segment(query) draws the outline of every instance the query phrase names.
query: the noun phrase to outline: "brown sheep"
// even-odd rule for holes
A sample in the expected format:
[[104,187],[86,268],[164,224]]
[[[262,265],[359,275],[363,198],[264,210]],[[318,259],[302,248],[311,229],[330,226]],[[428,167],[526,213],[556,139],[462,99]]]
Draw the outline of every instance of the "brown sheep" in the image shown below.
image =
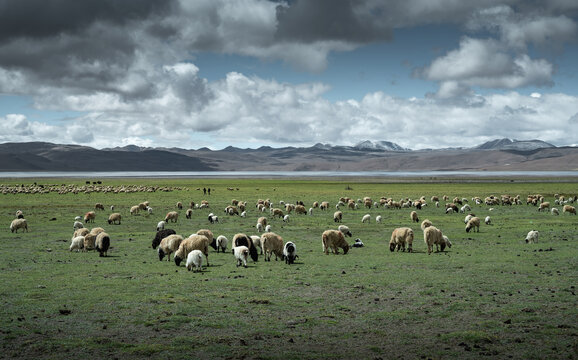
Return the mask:
[[193,250],[198,250],[202,251],[205,256],[207,260],[207,266],[209,266],[208,256],[209,254],[209,245],[210,243],[207,237],[203,235],[194,234],[189,237],[181,242],[178,249],[174,254],[174,260],[176,265],[179,266],[182,261],[186,259],[189,253]]
[[569,212],[568,213],[576,215],[576,208],[574,206],[568,205],[564,205],[563,208],[563,213]]
[[349,245],[346,241],[344,236],[342,232],[338,230],[325,230],[322,235],[322,242],[323,250],[327,256],[329,252],[330,247],[334,254],[339,254],[338,248],[342,248],[346,255],[349,249]]
[[408,227],[400,227],[402,228],[397,228],[393,230],[389,244],[391,253],[397,248],[398,252],[401,248],[405,253],[406,243],[408,246],[408,252],[412,252],[412,246],[414,237],[414,233],[412,229]]
[[417,222],[415,223],[419,222],[419,220],[418,215],[416,211],[412,211],[410,214],[410,219],[411,217],[412,222]]
[[276,261],[280,258],[283,259],[283,249],[284,243],[282,237],[272,232],[267,232],[269,233],[264,233],[261,237],[261,244],[265,257],[265,261],[270,261],[272,253],[273,255],[274,253]]
[[440,245],[442,252],[446,246],[445,240],[444,242],[442,231],[433,226],[429,226],[423,230],[424,236],[424,241],[428,248],[428,255],[433,251],[433,245]]
[[467,223],[465,228],[466,232],[468,232],[473,229],[474,233],[475,232],[477,228],[477,232],[479,232],[480,220],[478,217],[472,217]]

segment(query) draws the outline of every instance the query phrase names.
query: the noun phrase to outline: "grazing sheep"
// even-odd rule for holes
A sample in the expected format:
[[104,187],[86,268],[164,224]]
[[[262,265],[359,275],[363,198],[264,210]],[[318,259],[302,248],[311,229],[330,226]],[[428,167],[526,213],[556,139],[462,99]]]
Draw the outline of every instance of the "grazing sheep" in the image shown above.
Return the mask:
[[242,245],[233,248],[235,259],[236,257],[236,266],[238,267],[242,265],[243,267],[247,268],[247,259],[249,254],[249,250],[247,246]]
[[189,237],[185,239],[181,242],[179,247],[174,254],[174,259],[176,266],[180,266],[181,262],[186,259],[189,253],[194,250],[200,250],[205,255],[207,262],[207,266],[211,266],[209,264],[208,256],[209,254],[208,249],[210,242],[206,236],[197,234],[194,234]]
[[208,217],[208,221],[212,224],[220,222],[219,221],[218,216],[214,215],[211,212]]
[[296,253],[296,246],[293,242],[289,241],[284,245],[283,252],[283,257],[285,260],[286,264],[293,264],[295,260],[298,256]]
[[87,212],[84,216],[84,222],[86,223],[90,222],[94,222],[94,220],[96,216],[95,212],[91,211],[89,212]]
[[544,202],[539,205],[538,211],[543,211],[541,210],[549,209],[550,207],[550,203],[548,202]]
[[576,208],[574,206],[568,205],[564,205],[563,209],[563,213],[569,212],[567,213],[572,214],[576,215]]
[[342,219],[343,215],[342,211],[336,211],[333,216],[334,222],[342,222]]
[[267,218],[265,217],[259,217],[257,221],[257,223],[260,223],[261,224],[263,228],[267,225]]
[[261,237],[257,235],[252,235],[254,236],[250,236],[251,240],[252,240],[253,246],[258,247],[260,250],[260,254],[263,255],[263,251],[261,243]]
[[177,251],[183,239],[182,235],[172,234],[162,239],[159,245],[157,250],[159,258],[159,261],[162,261],[165,255],[168,257],[167,261],[170,261],[170,254]]
[[233,252],[235,247],[242,246],[246,246],[249,250],[249,254],[254,262],[258,262],[258,254],[256,249],[251,238],[245,234],[241,233],[236,233],[238,234],[235,234],[232,241],[232,244]]
[[418,215],[416,211],[412,211],[410,214],[410,218],[412,222],[414,222],[418,223],[419,221]]
[[104,205],[101,203],[96,203],[95,206],[95,210],[103,210],[104,212]]
[[84,245],[84,240],[85,240],[84,236],[77,236],[72,239],[71,244],[69,250],[71,251],[75,250],[78,252],[83,249]]
[[369,225],[371,217],[370,214],[367,214],[363,216],[362,219],[362,223],[363,223],[367,222]]
[[486,225],[491,225],[491,220],[490,216],[486,216],[484,221]]
[[118,221],[118,225],[122,224],[121,223],[121,214],[119,213],[114,213],[110,215],[108,220],[108,224],[116,224]]
[[442,252],[446,246],[441,230],[440,230],[433,226],[429,226],[423,230],[424,236],[424,241],[428,248],[428,256],[433,250],[433,245],[440,245]]
[[176,207],[180,210],[182,210],[183,206],[182,202],[177,202]]
[[105,232],[101,232],[97,235],[95,243],[95,249],[99,252],[99,256],[102,257],[107,256],[107,251],[109,250],[110,246],[110,239],[109,235]]
[[262,232],[264,231],[262,223],[257,223],[256,226],[257,232],[261,233]]
[[105,232],[105,230],[101,227],[94,227],[96,228],[92,228],[90,232],[92,234],[97,235],[103,232]]
[[95,248],[96,238],[98,234],[88,233],[88,232],[84,235],[84,249],[85,251],[92,250]]
[[554,215],[558,216],[559,214],[559,210],[556,208],[552,208],[551,210],[551,214]]
[[397,228],[393,230],[389,244],[390,249],[391,253],[397,249],[398,252],[401,249],[404,253],[406,249],[406,243],[408,247],[408,252],[413,252],[412,246],[414,238],[414,233],[412,229],[408,227],[400,227],[402,228]]
[[240,217],[245,218],[246,216],[246,211],[242,211],[240,215]]
[[75,230],[72,237],[74,238],[75,237],[80,236],[84,236],[90,232],[89,229],[85,228],[82,228]]
[[473,214],[469,214],[465,216],[464,220],[464,224],[467,224],[471,218],[475,217],[475,215]]
[[176,234],[175,230],[171,229],[164,229],[157,231],[157,232],[154,239],[152,241],[152,248],[155,249],[159,246],[160,242],[166,237],[173,234]]
[[196,232],[197,235],[202,235],[206,236],[209,241],[209,245],[212,241],[213,243],[214,236],[211,230],[207,229],[201,229]]
[[75,221],[73,225],[73,231],[83,228],[85,226],[79,221]]
[[381,223],[382,221],[382,217],[381,215],[377,215],[375,221],[376,219],[376,223]]
[[24,218],[23,212],[21,210],[17,210],[15,214],[16,218],[20,219],[23,218]]
[[[443,240],[445,244],[448,248],[451,248],[452,244],[448,237],[444,235],[442,235]],[[436,244],[436,251],[439,251],[438,246],[438,244]],[[442,250],[443,252],[443,249]]]
[[202,272],[202,264],[203,254],[201,250],[194,249],[187,255],[186,266],[187,270],[192,271],[190,270]]
[[421,226],[422,231],[426,229],[428,227],[432,226],[432,222],[428,219],[424,219],[426,220],[422,221]]
[[164,220],[163,221],[159,221],[156,228],[156,231],[160,231],[165,229],[166,223]]
[[177,222],[179,213],[175,211],[171,211],[167,213],[165,218],[164,221],[168,223],[170,219],[173,222]]
[[535,230],[530,230],[532,231],[529,231],[525,239],[525,242],[528,243],[537,243],[538,241],[539,236],[539,232]]
[[276,262],[278,258],[282,258],[283,254],[283,241],[282,237],[272,232],[265,232],[261,237],[261,243],[264,253],[265,261],[270,261],[272,253],[275,257]]
[[467,204],[464,205],[460,208],[460,212],[463,213],[465,213],[467,211],[471,211],[471,207]]
[[349,244],[345,240],[344,234],[338,230],[325,230],[322,235],[322,242],[323,250],[327,256],[330,248],[335,255],[339,254],[338,248],[342,248],[345,255],[349,249]]
[[265,227],[265,232],[270,232],[272,231],[272,227],[270,224]]
[[18,229],[25,229],[27,233],[28,231],[27,223],[26,219],[22,218],[17,218],[19,219],[15,219],[11,222],[10,229],[12,233],[17,232],[18,232]]
[[187,208],[185,215],[186,219],[191,219],[192,217],[193,210],[189,208],[188,210]]
[[210,243],[210,246],[219,253],[220,249],[224,254],[226,250],[228,243],[228,239],[224,235],[220,235]]
[[472,217],[468,222],[466,225],[465,229],[469,234],[469,231],[473,229],[474,233],[475,232],[477,228],[477,232],[479,232],[480,220],[478,217]]
[[348,227],[349,226],[344,225],[340,225],[338,228],[339,231],[343,233],[344,237],[345,235],[351,237],[352,237],[352,233]]
[[75,219],[75,224],[76,222],[80,222],[84,219],[83,218],[82,216],[76,216]]
[[135,205],[130,208],[130,214],[134,216],[134,215],[138,215],[139,211],[140,211],[140,207],[139,205]]
[[115,206],[113,205],[110,206],[110,211],[113,212],[115,208]]
[[288,223],[290,219],[290,217],[288,214],[284,216],[283,221],[284,222]]

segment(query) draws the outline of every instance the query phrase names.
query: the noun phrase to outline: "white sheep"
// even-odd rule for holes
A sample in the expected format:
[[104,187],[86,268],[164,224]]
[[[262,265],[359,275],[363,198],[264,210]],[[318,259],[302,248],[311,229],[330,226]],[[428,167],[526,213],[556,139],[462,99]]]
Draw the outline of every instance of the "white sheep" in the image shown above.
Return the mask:
[[469,234],[469,231],[473,229],[474,233],[477,229],[477,232],[479,232],[480,220],[478,217],[472,217],[468,222],[466,225],[465,229]]
[[110,215],[108,220],[108,224],[115,224],[118,222],[119,226],[121,223],[121,219],[122,217],[120,213],[114,213]]
[[559,211],[558,209],[553,207],[551,210],[551,214],[553,215],[557,215],[555,216],[559,215]]
[[170,261],[170,254],[177,251],[180,245],[184,238],[180,235],[175,234],[171,234],[161,240],[157,250],[159,258],[159,261],[162,261],[165,255],[167,256],[167,261]]
[[[442,235],[443,240],[445,244],[448,248],[451,248],[452,246],[452,244],[448,237],[446,235]],[[439,251],[438,246],[438,244],[436,244],[436,251]],[[442,250],[443,252],[443,249]]]
[[535,230],[530,230],[532,231],[529,231],[525,239],[525,242],[528,243],[537,243],[538,241],[539,236],[539,232]]
[[313,214],[313,208],[309,208],[308,213],[308,215],[312,216]]
[[75,250],[78,252],[83,249],[84,245],[84,240],[85,240],[84,236],[77,236],[72,239],[71,244],[69,250],[71,251]]
[[371,217],[370,214],[367,214],[363,216],[362,219],[362,223],[363,223],[367,222],[369,225]]
[[156,230],[157,232],[165,229],[166,223],[163,219],[162,221],[159,221],[157,225]]
[[197,249],[193,250],[188,254],[186,262],[186,266],[187,270],[199,271],[202,272],[202,268],[203,254],[201,250],[195,250]]
[[219,253],[220,249],[224,254],[227,248],[228,242],[228,241],[227,237],[223,235],[220,235],[210,243],[210,246]]
[[406,243],[408,247],[408,252],[412,252],[412,246],[414,238],[414,233],[412,229],[408,227],[400,227],[402,228],[397,228],[392,231],[392,233],[389,244],[390,249],[391,253],[397,249],[398,252],[401,249],[404,253],[406,249]]
[[322,242],[323,250],[327,256],[330,248],[335,255],[339,254],[338,248],[342,248],[346,255],[349,249],[349,244],[345,240],[344,234],[338,230],[325,230],[322,235]]
[[265,232],[270,232],[272,231],[272,227],[270,224],[265,227]]
[[174,260],[176,265],[179,266],[182,261],[186,259],[189,253],[194,250],[201,250],[205,256],[207,260],[207,266],[209,266],[208,256],[209,254],[208,249],[210,242],[206,236],[197,234],[192,234],[191,236],[183,240],[174,254]]
[[26,219],[22,218],[18,218],[13,220],[10,225],[10,229],[12,233],[17,232],[18,232],[18,229],[25,229],[27,233],[28,231],[27,223]]
[[79,221],[75,221],[73,225],[73,231],[77,230],[84,227],[83,223]]
[[343,212],[341,211],[336,211],[333,216],[334,222],[342,222]]
[[288,223],[290,219],[290,217],[288,214],[283,217],[283,222],[284,222]]
[[471,207],[467,204],[464,205],[460,208],[460,212],[463,213],[465,213],[467,211],[471,211]]
[[253,246],[257,247],[260,249],[260,253],[262,256],[263,252],[263,251],[261,243],[261,237],[257,235],[254,235],[250,236],[251,240],[252,240]]
[[257,233],[258,231],[260,233],[264,231],[262,223],[258,223],[257,222],[256,227]]
[[423,230],[424,236],[424,241],[428,248],[428,254],[432,254],[430,253],[433,252],[433,245],[441,245],[441,251],[445,250],[446,245],[445,240],[444,242],[442,231],[433,226],[429,226]]
[[285,260],[286,264],[293,264],[296,258],[298,257],[296,251],[296,246],[293,242],[289,241],[284,245],[283,252],[283,257]]
[[75,218],[75,222],[81,222],[83,219],[83,217],[81,216],[76,216]]
[[23,212],[21,210],[17,210],[15,214],[16,218],[24,218]]
[[116,206],[112,205],[110,207],[111,212],[114,212],[115,207]]
[[245,218],[246,216],[246,211],[242,211],[240,215],[240,217]]
[[242,266],[246,268],[247,266],[247,259],[249,254],[249,250],[247,246],[236,246],[238,247],[234,247],[234,255],[236,259],[236,266],[238,267],[242,265]]
[[377,215],[375,221],[376,219],[376,223],[381,223],[382,221],[382,217],[381,215]]
[[247,246],[249,250],[249,254],[253,261],[256,262],[258,261],[258,253],[256,247],[253,242],[252,238],[243,233],[238,233],[233,236],[232,243],[233,252],[234,252],[234,248],[240,246]]
[[469,214],[465,216],[464,220],[464,224],[467,224],[470,220],[472,218],[476,215],[473,214]]
[[352,237],[352,233],[348,227],[349,226],[343,225],[339,225],[338,230],[343,233],[344,237],[345,235],[351,237]]
[[208,221],[212,224],[220,222],[219,221],[219,220],[217,215],[211,215],[211,213],[208,217]]
[[486,216],[484,221],[486,225],[491,225],[491,220],[490,216]]
[[272,253],[275,255],[275,260],[278,260],[278,258],[282,258],[283,254],[283,246],[284,246],[282,237],[272,232],[265,232],[261,237],[261,243],[264,253],[265,261],[270,261]]

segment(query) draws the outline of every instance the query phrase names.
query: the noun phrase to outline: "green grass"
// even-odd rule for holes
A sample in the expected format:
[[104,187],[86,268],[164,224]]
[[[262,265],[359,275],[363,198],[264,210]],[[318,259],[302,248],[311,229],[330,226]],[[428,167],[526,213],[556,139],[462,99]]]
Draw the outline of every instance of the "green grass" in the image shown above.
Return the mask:
[[[1,358],[77,359],[91,356],[129,359],[204,358],[312,359],[321,358],[455,358],[576,359],[578,350],[578,316],[576,290],[578,283],[577,216],[542,213],[530,205],[488,207],[470,204],[478,217],[492,216],[494,226],[481,225],[479,233],[465,233],[462,213],[449,215],[432,204],[418,211],[420,220],[428,218],[450,238],[454,246],[446,251],[428,255],[418,224],[410,223],[409,209],[342,209],[345,221],[355,235],[365,243],[365,248],[351,250],[346,256],[321,253],[321,232],[336,227],[332,217],[338,198],[389,197],[396,199],[438,196],[465,197],[510,194],[543,194],[553,205],[554,194],[577,195],[578,187],[576,182],[500,181],[381,183],[377,180],[221,179],[104,179],[103,186],[153,185],[173,191],[58,194],[0,194],[0,224],[5,224],[0,236],[0,330]],[[185,219],[182,209],[178,223],[169,225],[185,237],[204,227],[231,239],[236,232],[256,234],[256,200],[267,199],[292,203],[302,199],[308,209],[314,201],[330,201],[330,211],[314,211],[313,216],[292,215],[289,223],[270,218],[274,232],[297,244],[299,260],[291,267],[280,261],[249,263],[248,269],[236,267],[232,254],[209,253],[210,266],[196,274],[167,261],[160,262],[151,245],[157,222],[179,202],[209,200],[211,209],[194,211],[192,220]],[[96,222],[88,227],[101,226],[112,236],[112,247],[107,258],[100,258],[96,252],[68,252],[74,217],[93,209],[95,202],[104,203],[106,211],[97,213]],[[387,245],[393,228],[410,225],[416,234],[413,253],[391,253]],[[85,186],[85,179],[2,180],[0,190],[23,183]],[[226,216],[222,211],[234,199],[248,201],[247,218]],[[23,210],[31,231],[11,233],[8,227],[17,209]],[[130,206],[149,200],[154,215],[129,216]],[[107,225],[110,204],[124,217],[121,225]],[[524,238],[532,228],[541,231],[539,244],[525,244]],[[210,211],[219,216],[219,224],[209,224],[206,217]],[[361,224],[361,217],[368,212],[373,217],[370,224]],[[202,194],[203,186],[212,188],[211,196]],[[375,224],[376,215],[382,215],[383,223]]]

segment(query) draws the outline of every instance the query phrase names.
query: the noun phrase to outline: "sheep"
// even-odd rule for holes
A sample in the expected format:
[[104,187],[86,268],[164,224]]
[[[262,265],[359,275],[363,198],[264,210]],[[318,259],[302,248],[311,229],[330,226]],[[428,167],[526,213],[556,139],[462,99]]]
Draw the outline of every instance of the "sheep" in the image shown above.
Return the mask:
[[197,235],[202,235],[206,236],[209,241],[209,245],[212,241],[213,243],[214,236],[211,230],[207,229],[201,229],[196,232]]
[[245,218],[246,216],[246,211],[242,211],[240,215],[240,217]]
[[236,266],[238,267],[242,265],[243,267],[247,268],[247,259],[249,254],[249,250],[247,246],[241,245],[243,246],[240,246],[234,247],[234,255],[236,259]]
[[490,216],[486,216],[484,221],[486,225],[491,225],[491,220]]
[[475,215],[473,214],[469,214],[465,216],[464,220],[464,224],[467,224],[471,218],[475,217]]
[[530,230],[532,231],[529,231],[525,239],[525,242],[528,243],[537,243],[538,241],[539,236],[539,232],[535,230]]
[[567,213],[572,214],[576,215],[576,208],[574,206],[568,205],[564,205],[563,208],[563,213],[569,212]]
[[94,222],[94,220],[96,216],[95,212],[91,211],[89,212],[87,212],[84,216],[84,222],[86,223],[90,222]]
[[183,206],[182,202],[178,201],[180,202],[177,202],[176,207],[180,210],[182,210]]
[[265,217],[259,217],[257,221],[257,223],[261,224],[263,228],[267,225],[267,218]]
[[325,230],[322,235],[322,242],[323,250],[327,256],[330,248],[335,255],[339,253],[338,249],[339,247],[343,249],[344,254],[348,254],[347,253],[349,249],[349,244],[345,240],[344,234],[338,230]]
[[156,250],[157,247],[164,238],[170,235],[175,234],[176,234],[175,230],[171,229],[164,229],[157,231],[157,232],[154,239],[152,241],[152,248]]
[[381,215],[377,215],[375,221],[376,219],[376,223],[381,223],[382,221],[382,217]]
[[211,224],[218,223],[219,221],[218,216],[214,215],[212,213],[208,215],[208,220]]
[[261,237],[257,235],[252,235],[250,237],[254,246],[259,248],[260,250],[260,254],[263,255],[263,252],[261,242]]
[[389,244],[390,250],[392,252],[397,249],[398,252],[401,249],[404,253],[406,249],[406,243],[408,247],[408,252],[413,252],[412,246],[414,238],[414,233],[412,229],[408,227],[400,227],[402,228],[397,228],[393,230]]
[[364,245],[362,241],[360,240],[362,239],[356,238],[353,245],[351,246],[354,247],[363,247]]
[[463,213],[465,213],[467,211],[471,211],[471,207],[467,204],[464,205],[460,208],[460,212]]
[[201,250],[205,256],[207,261],[207,266],[211,266],[209,265],[208,254],[209,256],[208,248],[210,243],[208,238],[205,235],[194,234],[189,237],[181,242],[178,249],[174,254],[174,259],[176,266],[180,266],[180,264],[183,260],[187,258],[188,254],[193,250]]
[[101,203],[96,203],[95,206],[95,210],[103,210],[104,212],[104,205]]
[[85,240],[84,236],[77,236],[72,239],[71,244],[69,250],[70,251],[76,250],[78,253],[84,246],[84,240]]
[[468,234],[470,230],[476,231],[477,228],[477,232],[479,232],[480,220],[478,217],[472,217],[468,222],[466,225],[465,229]]
[[410,218],[412,222],[414,222],[418,223],[419,221],[418,215],[416,211],[412,211],[410,214]]
[[551,210],[551,214],[553,215],[557,215],[555,216],[559,215],[559,211],[558,209],[553,207]]
[[133,216],[138,214],[140,210],[140,209],[139,205],[135,205],[130,208],[130,214],[133,215]]
[[105,232],[101,232],[97,235],[95,243],[95,249],[99,252],[99,256],[102,257],[107,256],[107,251],[109,250],[110,246],[110,239],[109,235]]
[[257,232],[261,233],[262,232],[264,231],[262,223],[257,223],[256,226]]
[[367,214],[363,216],[361,222],[363,223],[367,222],[369,225],[371,217],[370,214]]
[[440,245],[442,252],[446,246],[441,230],[440,230],[433,226],[428,226],[423,231],[424,237],[424,241],[428,248],[428,256],[433,250],[433,245]]
[[428,227],[432,226],[432,222],[428,219],[424,219],[426,220],[422,221],[421,226],[422,231],[426,229]]
[[270,224],[265,227],[265,232],[270,232],[272,231],[272,227]]
[[83,217],[81,216],[76,216],[75,218],[75,222],[81,222],[83,219]]
[[283,217],[283,222],[284,222],[288,223],[290,219],[290,217],[288,214]]
[[349,228],[345,225],[340,225],[338,228],[339,231],[343,233],[344,237],[345,235],[351,237],[352,237],[352,234]]
[[82,228],[75,230],[72,237],[80,236],[84,236],[90,232],[89,229],[85,228]]
[[[443,241],[446,247],[451,248],[452,244],[448,237],[444,235],[442,235]],[[439,251],[438,246],[438,244],[436,244],[436,251]],[[442,250],[443,252],[443,249]]]
[[320,210],[327,210],[329,207],[329,202],[325,201],[323,201],[319,206]]
[[14,232],[18,232],[18,229],[25,229],[27,233],[28,232],[28,228],[26,219],[22,218],[18,218],[20,219],[15,219],[11,222],[10,227],[11,232],[14,233]]
[[187,270],[192,271],[190,270],[202,272],[202,264],[203,254],[201,250],[200,250],[194,249],[196,250],[193,250],[188,254],[186,262],[186,266]]
[[312,216],[313,214],[313,208],[311,208],[313,207],[309,208],[308,213],[309,216]]
[[163,219],[162,221],[159,221],[156,228],[156,231],[160,231],[165,229],[166,223]]
[[544,202],[539,205],[538,211],[543,211],[541,210],[549,209],[550,205],[550,203],[548,202]]
[[342,222],[342,219],[343,215],[342,211],[336,211],[333,216],[334,222]]
[[20,219],[23,218],[24,218],[23,212],[21,210],[17,210],[15,214],[16,218]]
[[110,215],[108,220],[108,224],[115,224],[118,222],[119,226],[121,223],[121,214],[119,213],[114,213]]
[[96,238],[98,234],[88,233],[88,232],[84,235],[84,249],[85,251],[92,250],[95,248]]
[[110,206],[110,211],[113,212],[115,208],[115,206],[113,205]]
[[307,210],[306,210],[305,206],[300,204],[295,207],[295,213],[298,214],[303,214],[301,215],[307,214]]
[[[249,250],[249,254],[254,262],[258,262],[258,254],[256,248],[253,244],[253,243],[252,239],[245,234],[241,233],[236,233],[238,234],[235,234],[232,241],[232,244],[233,252],[235,247],[242,246],[246,246]],[[262,242],[261,244],[261,248],[263,246]]]
[[169,222],[169,220],[172,220],[172,222],[177,222],[179,213],[175,211],[171,211],[167,213],[164,220],[165,222]]
[[275,255],[276,262],[278,258],[282,258],[283,254],[283,241],[282,237],[272,232],[265,232],[261,237],[261,242],[264,254],[265,261],[270,261],[272,253]]
[[277,208],[275,208],[271,210],[271,212],[272,216],[276,216],[280,218],[283,218],[284,216],[284,214],[282,210]]
[[77,230],[84,227],[84,225],[79,221],[75,221],[73,225],[73,231]]
[[296,253],[296,246],[293,242],[289,241],[284,245],[283,250],[283,257],[287,265],[288,264],[293,264],[295,260],[298,256]]
[[220,235],[210,243],[210,246],[219,253],[220,249],[224,254],[226,250],[228,243],[228,239],[224,235]]
[[187,208],[185,215],[186,219],[191,219],[192,217],[193,210],[189,208],[188,210]]
[[162,261],[165,255],[168,257],[166,261],[170,261],[170,254],[174,252],[179,248],[180,244],[183,240],[183,236],[175,234],[171,234],[161,240],[157,250],[159,258],[159,261]]
[[105,230],[101,227],[96,227],[91,229],[90,233],[96,235],[100,234],[101,232],[105,232]]

